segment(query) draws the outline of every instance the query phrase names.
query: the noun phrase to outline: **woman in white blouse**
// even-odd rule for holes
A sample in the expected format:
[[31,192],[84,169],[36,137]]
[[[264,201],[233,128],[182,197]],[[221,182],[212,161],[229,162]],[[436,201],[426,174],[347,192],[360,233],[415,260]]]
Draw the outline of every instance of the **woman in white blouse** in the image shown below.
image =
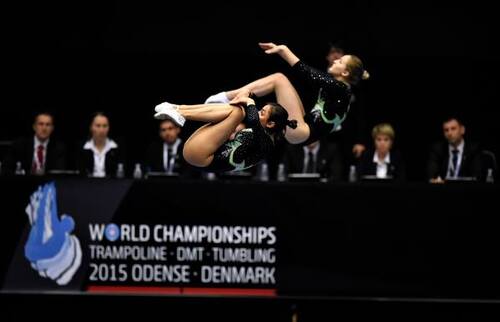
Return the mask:
[[116,175],[119,163],[123,164],[121,159],[120,152],[118,145],[115,141],[108,137],[110,126],[108,117],[103,112],[98,112],[93,115],[89,131],[90,133],[90,139],[82,146],[81,155],[79,159],[79,167],[82,174],[93,177],[111,177]]
[[395,132],[392,126],[387,123],[382,123],[375,126],[372,131],[372,137],[374,141],[374,147],[365,151],[362,156],[358,169],[361,178],[366,177],[381,179],[393,179],[401,181],[405,179],[405,173],[403,161],[399,153],[393,150],[393,146],[395,137]]

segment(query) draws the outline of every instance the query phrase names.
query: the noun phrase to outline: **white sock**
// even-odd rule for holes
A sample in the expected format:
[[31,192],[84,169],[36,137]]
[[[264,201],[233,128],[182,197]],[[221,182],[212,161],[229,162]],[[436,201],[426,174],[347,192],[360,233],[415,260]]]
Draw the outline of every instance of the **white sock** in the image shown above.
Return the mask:
[[226,95],[226,93],[225,92],[221,92],[214,95],[213,95],[206,99],[205,104],[213,104],[217,103],[222,104],[228,104],[230,101]]
[[173,104],[168,102],[164,102],[160,104],[159,103],[156,107],[155,105],[155,112],[159,112],[165,107],[173,108],[174,110],[178,110],[178,106],[177,104]]

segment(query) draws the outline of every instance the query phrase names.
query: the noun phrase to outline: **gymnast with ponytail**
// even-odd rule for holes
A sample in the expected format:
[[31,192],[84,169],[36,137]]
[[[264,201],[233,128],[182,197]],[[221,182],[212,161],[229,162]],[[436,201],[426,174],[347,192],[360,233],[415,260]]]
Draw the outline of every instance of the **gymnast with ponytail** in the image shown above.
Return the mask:
[[186,161],[192,165],[207,171],[220,172],[245,170],[256,165],[271,153],[278,142],[283,139],[288,127],[292,129],[297,127],[297,120],[288,120],[289,116],[287,110],[277,103],[269,103],[258,110],[253,99],[249,97],[242,96],[232,100],[232,104],[178,105],[165,102],[155,106],[155,119],[169,119],[178,125],[182,127],[186,120],[199,121],[207,123],[195,131],[186,142],[183,149],[183,155]]
[[361,80],[369,79],[369,73],[364,69],[362,61],[354,55],[345,55],[335,61],[326,72],[315,69],[304,63],[285,45],[277,45],[273,43],[259,43],[260,47],[268,54],[277,54],[287,62],[297,74],[319,89],[318,99],[314,107],[306,114],[301,98],[287,77],[281,73],[276,73],[250,83],[238,89],[219,93],[208,98],[205,103],[229,103],[238,101],[243,97],[247,97],[252,94],[258,97],[264,96],[274,92],[278,103],[286,109],[291,119],[297,120],[297,128],[285,132],[285,139],[292,144],[307,145],[320,139],[333,132],[340,130],[342,122],[346,119],[348,113],[352,95],[351,88],[359,84]]

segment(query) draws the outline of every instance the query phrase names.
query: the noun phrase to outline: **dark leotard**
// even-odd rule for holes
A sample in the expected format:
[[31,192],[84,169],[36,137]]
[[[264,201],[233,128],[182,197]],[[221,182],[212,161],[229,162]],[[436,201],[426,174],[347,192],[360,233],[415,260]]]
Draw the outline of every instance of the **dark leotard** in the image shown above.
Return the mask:
[[204,168],[207,171],[219,172],[244,170],[254,166],[267,156],[267,154],[273,150],[274,145],[272,140],[260,123],[258,112],[255,105],[250,105],[245,108],[246,114],[245,118],[243,122],[246,126],[246,128],[238,132],[234,139],[226,142],[215,152],[213,161],[208,167]]
[[304,117],[305,122],[310,126],[310,137],[302,144],[306,145],[322,138],[333,132],[340,130],[342,122],[346,119],[352,94],[350,88],[344,83],[337,80],[329,74],[313,68],[300,61],[293,66],[293,70],[301,77],[307,80],[320,89],[317,102],[311,111],[307,113]]

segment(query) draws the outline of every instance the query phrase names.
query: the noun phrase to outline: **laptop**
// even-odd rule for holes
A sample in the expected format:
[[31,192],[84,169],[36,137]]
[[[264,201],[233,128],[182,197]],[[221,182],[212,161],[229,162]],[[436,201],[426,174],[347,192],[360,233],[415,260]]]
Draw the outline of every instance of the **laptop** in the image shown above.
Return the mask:
[[150,178],[177,178],[179,177],[179,173],[175,173],[159,172],[152,171],[147,173],[147,177]]
[[289,174],[288,175],[288,181],[293,182],[319,182],[322,176],[318,173],[291,173]]
[[376,175],[363,175],[365,176],[361,176],[360,181],[369,182],[391,182],[393,181],[393,177],[392,176],[388,176],[384,178],[377,177]]

